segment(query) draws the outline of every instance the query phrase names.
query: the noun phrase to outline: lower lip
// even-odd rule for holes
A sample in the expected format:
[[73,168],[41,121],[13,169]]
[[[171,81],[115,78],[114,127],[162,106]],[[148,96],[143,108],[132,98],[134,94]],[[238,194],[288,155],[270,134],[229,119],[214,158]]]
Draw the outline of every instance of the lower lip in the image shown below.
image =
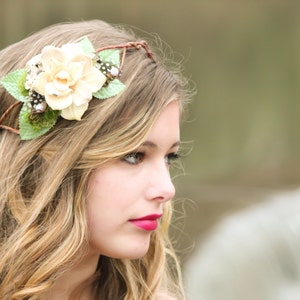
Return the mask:
[[158,226],[158,221],[156,220],[130,220],[130,222],[134,224],[136,226],[142,229],[147,231],[151,231],[156,230],[156,229]]

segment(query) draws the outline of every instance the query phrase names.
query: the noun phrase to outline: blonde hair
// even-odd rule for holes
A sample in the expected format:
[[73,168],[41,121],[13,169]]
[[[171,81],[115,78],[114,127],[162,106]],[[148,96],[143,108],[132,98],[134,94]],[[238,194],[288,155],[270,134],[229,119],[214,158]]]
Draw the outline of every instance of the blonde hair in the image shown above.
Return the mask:
[[[162,110],[170,101],[177,100],[183,109],[187,98],[185,93],[184,82],[177,71],[167,69],[155,54],[155,61],[151,60],[143,50],[128,50],[126,56],[121,79],[126,86],[126,90],[118,96],[105,100],[93,99],[89,104],[89,108],[80,122],[60,119],[52,130],[39,138],[29,141],[21,141],[19,136],[5,130],[0,130],[0,220],[1,224],[0,239],[0,299],[42,299],[57,278],[75,264],[87,248],[87,225],[85,203],[87,182],[90,172],[108,161],[120,158],[137,147],[147,135]],[[168,228],[173,208],[168,206],[159,230],[152,234],[149,251],[143,258],[134,260],[113,259],[101,256],[96,275],[88,281],[94,288],[97,299],[128,299],[137,300],[158,298],[159,291],[174,295],[178,299],[184,299],[178,261],[168,236]],[[44,29],[5,49],[0,52],[0,78],[15,69],[23,68],[28,60],[40,52],[45,45],[60,46],[87,36],[96,48],[138,40],[132,32],[120,27],[114,27],[100,20],[57,24]],[[15,100],[1,88],[0,93],[0,117]],[[17,127],[19,110],[15,108],[4,121],[7,126]]]

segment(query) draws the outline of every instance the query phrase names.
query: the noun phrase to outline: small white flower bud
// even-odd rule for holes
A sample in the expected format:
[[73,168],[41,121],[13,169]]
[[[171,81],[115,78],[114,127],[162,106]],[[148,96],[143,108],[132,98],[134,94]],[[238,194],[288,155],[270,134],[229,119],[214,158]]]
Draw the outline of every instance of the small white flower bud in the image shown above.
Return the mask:
[[119,69],[113,66],[112,65],[110,72],[113,77],[117,77],[119,74]]

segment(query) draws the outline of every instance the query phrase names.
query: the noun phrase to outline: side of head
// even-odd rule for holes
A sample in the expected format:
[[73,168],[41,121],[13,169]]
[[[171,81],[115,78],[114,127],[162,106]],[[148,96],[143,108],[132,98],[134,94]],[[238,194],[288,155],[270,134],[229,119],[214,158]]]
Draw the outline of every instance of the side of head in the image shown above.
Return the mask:
[[[25,272],[27,268],[44,273],[38,280],[48,280],[62,265],[66,265],[86,244],[85,194],[88,177],[92,170],[111,160],[117,159],[137,148],[144,139],[162,110],[171,101],[177,100],[183,109],[185,100],[183,83],[177,73],[169,71],[154,53],[155,61],[151,60],[143,50],[132,49],[127,51],[120,80],[125,84],[126,88],[120,95],[104,100],[92,99],[81,121],[71,121],[60,118],[53,128],[47,133],[38,138],[28,141],[21,141],[19,136],[4,130],[0,130],[0,165],[1,169],[0,180],[1,255],[5,253],[0,261],[0,266],[8,281],[14,276],[16,282],[34,281],[33,272]],[[30,59],[39,53],[47,45],[59,46],[71,42],[75,42],[83,37],[87,36],[95,48],[125,43],[138,40],[133,33],[97,20],[84,22],[59,24],[49,27],[5,49],[0,52],[0,78],[16,69],[23,68]],[[0,91],[0,116],[15,100],[1,86]],[[17,128],[18,124],[19,108],[14,108],[5,120],[5,125]],[[16,279],[15,271],[8,268],[8,264],[13,258],[16,271],[21,275]]]

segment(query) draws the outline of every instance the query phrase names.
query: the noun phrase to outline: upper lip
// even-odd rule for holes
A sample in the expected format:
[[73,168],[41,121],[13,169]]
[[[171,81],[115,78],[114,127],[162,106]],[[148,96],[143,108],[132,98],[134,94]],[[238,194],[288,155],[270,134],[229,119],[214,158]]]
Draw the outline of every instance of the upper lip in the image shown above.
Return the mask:
[[133,219],[131,219],[131,221],[134,220],[155,220],[159,219],[162,215],[163,214],[149,214],[151,215],[147,215],[139,218]]

